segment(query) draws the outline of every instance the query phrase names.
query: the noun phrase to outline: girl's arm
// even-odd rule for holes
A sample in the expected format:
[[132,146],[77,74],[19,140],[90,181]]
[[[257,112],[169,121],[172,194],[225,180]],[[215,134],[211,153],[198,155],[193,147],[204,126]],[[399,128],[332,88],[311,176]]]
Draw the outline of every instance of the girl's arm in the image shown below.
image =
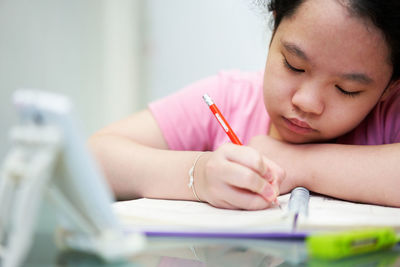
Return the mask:
[[[170,151],[159,127],[150,112],[146,110],[105,128],[92,136],[89,140],[90,147],[101,166],[114,192],[119,199],[129,199],[141,197],[175,199],[196,200],[190,188],[188,188],[189,177],[188,173],[200,151]],[[200,199],[208,202],[215,206],[226,208],[260,209],[269,207],[278,194],[279,184],[284,175],[283,171],[275,164],[264,157],[256,150],[248,147],[226,144],[214,152],[208,152],[200,157],[194,172],[196,192]]]
[[267,136],[258,136],[252,140],[251,145],[282,166],[286,172],[286,178],[281,187],[281,192],[287,192],[296,186],[304,186],[314,192],[352,201],[399,207],[400,207],[400,143],[374,146],[366,146],[331,144],[312,144],[296,145],[279,142]]

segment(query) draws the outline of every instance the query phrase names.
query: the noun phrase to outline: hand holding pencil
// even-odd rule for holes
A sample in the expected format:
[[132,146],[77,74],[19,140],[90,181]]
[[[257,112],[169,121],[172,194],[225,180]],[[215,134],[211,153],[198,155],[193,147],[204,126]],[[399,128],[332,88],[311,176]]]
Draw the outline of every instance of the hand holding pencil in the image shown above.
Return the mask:
[[279,186],[285,175],[284,171],[276,164],[261,154],[253,148],[247,146],[243,146],[239,139],[233,131],[217,107],[208,95],[204,95],[203,98],[210,108],[216,118],[234,145],[229,143],[221,145],[217,150],[208,155],[201,165],[203,181],[201,182],[202,192],[206,194],[205,200],[214,206],[233,209],[263,209],[271,206],[272,203],[276,202],[276,198],[279,194]]

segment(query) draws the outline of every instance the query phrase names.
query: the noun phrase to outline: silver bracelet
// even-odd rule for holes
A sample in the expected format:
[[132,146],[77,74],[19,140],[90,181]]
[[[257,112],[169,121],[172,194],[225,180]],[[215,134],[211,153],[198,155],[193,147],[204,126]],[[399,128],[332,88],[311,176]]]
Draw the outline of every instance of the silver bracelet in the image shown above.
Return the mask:
[[189,173],[189,180],[188,187],[192,189],[193,194],[198,201],[201,202],[202,202],[199,198],[196,192],[194,182],[194,170],[197,163],[199,159],[204,153],[205,152],[202,152],[197,155],[197,156],[192,167],[190,168]]

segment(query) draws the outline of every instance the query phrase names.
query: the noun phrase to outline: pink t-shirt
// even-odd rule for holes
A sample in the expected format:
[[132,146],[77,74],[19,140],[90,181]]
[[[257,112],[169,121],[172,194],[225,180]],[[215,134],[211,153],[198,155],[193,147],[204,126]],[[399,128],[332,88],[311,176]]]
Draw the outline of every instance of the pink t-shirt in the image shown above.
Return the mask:
[[[268,133],[270,125],[270,118],[265,109],[262,90],[263,72],[250,72],[230,71],[228,72],[221,72],[217,75],[202,80],[192,84],[178,92],[149,104],[149,108],[161,129],[168,145],[171,150],[196,150],[201,151],[208,150],[213,151],[224,143],[229,142],[229,139],[201,97],[206,93],[212,98],[243,144],[247,144],[253,136]],[[338,143],[372,145],[400,142],[400,90],[395,90],[387,100],[379,103],[365,120],[353,131],[345,136],[338,139]]]

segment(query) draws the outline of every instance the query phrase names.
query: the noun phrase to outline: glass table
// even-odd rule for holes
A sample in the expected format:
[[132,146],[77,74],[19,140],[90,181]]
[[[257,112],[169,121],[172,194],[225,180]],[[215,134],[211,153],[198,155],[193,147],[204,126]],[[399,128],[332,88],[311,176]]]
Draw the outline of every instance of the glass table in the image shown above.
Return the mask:
[[308,258],[304,242],[299,240],[274,240],[240,239],[227,238],[223,239],[214,238],[150,237],[144,250],[124,261],[108,263],[94,255],[75,251],[61,251],[56,246],[54,232],[57,224],[50,206],[45,205],[38,222],[31,249],[22,267],[90,267],[94,266],[109,267],[129,267],[133,266],[156,267],[173,267],[230,266],[339,266],[400,266],[400,244],[389,250],[356,256],[335,261],[323,261]]
[[53,234],[40,232],[35,235],[32,248],[23,265],[25,267],[42,266],[40,267],[55,266],[87,267],[94,266],[123,267],[134,266],[155,266],[159,267],[182,266],[188,267],[203,266],[400,266],[400,245],[395,246],[394,249],[357,256],[335,261],[325,261],[308,259],[304,243],[299,241],[257,240],[235,239],[195,238],[148,237],[148,244],[144,250],[125,261],[109,263],[103,261],[97,256],[75,251],[60,251],[56,248],[53,238]]

